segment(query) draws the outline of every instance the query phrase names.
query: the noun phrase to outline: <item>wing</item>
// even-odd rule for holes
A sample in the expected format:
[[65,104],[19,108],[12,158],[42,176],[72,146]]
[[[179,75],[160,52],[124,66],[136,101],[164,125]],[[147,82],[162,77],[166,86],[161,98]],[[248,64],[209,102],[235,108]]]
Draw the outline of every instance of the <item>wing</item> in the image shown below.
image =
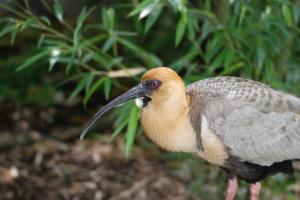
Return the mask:
[[187,94],[191,96],[191,109],[190,113],[193,126],[196,127],[201,123],[201,116],[196,113],[200,108],[202,113],[208,120],[209,128],[218,136],[228,149],[230,155],[240,158],[241,161],[245,161],[261,165],[268,166],[276,162],[287,160],[300,159],[300,99],[296,97],[283,92],[277,91],[263,84],[253,81],[245,79],[232,77],[218,77],[196,82],[187,87]]

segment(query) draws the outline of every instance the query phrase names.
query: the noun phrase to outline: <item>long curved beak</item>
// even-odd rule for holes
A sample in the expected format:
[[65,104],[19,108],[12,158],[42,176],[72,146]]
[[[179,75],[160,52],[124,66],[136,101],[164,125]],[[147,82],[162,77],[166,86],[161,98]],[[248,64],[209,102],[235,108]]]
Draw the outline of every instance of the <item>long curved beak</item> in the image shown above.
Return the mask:
[[147,87],[141,83],[141,84],[138,85],[134,87],[128,91],[119,96],[110,102],[105,106],[100,109],[85,126],[81,134],[80,139],[82,140],[86,134],[87,132],[98,119],[107,112],[113,108],[121,104],[133,99],[144,96],[151,93],[151,90]]

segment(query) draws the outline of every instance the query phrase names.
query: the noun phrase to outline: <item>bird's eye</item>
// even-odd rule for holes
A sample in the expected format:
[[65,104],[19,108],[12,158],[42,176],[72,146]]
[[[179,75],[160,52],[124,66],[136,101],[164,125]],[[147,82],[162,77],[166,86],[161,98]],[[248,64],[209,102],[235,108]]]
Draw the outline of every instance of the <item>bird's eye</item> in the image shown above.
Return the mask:
[[154,80],[154,82],[153,80],[151,84],[153,89],[157,89],[160,85],[160,81],[156,80]]

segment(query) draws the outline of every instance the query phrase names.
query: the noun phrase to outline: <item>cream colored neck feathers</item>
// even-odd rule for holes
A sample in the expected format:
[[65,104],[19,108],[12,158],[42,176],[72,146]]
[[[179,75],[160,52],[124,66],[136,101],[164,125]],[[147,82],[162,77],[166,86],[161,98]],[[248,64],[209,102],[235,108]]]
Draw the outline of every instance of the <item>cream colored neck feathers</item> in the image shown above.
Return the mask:
[[161,81],[162,85],[153,91],[150,97],[152,99],[147,106],[142,109],[141,120],[142,125],[147,136],[158,145],[163,148],[170,151],[178,151],[195,153],[211,163],[222,166],[228,156],[226,149],[220,139],[209,129],[209,125],[206,117],[202,114],[201,127],[201,143],[203,147],[203,150],[197,149],[196,140],[197,142],[196,136],[188,115],[189,113],[189,105],[190,97],[185,94],[185,86],[183,81],[173,70],[166,68],[155,68],[145,73],[141,80],[153,80],[157,79]]
[[150,80],[154,77],[162,81],[162,85],[152,93],[151,98],[152,99],[147,106],[142,109],[141,120],[142,125],[147,136],[161,147],[167,150],[172,151],[197,152],[195,135],[191,124],[188,115],[189,110],[187,97],[185,93],[185,86],[181,78],[174,72],[170,72],[168,68],[163,68],[160,73],[156,73],[150,70],[143,76],[142,80]]

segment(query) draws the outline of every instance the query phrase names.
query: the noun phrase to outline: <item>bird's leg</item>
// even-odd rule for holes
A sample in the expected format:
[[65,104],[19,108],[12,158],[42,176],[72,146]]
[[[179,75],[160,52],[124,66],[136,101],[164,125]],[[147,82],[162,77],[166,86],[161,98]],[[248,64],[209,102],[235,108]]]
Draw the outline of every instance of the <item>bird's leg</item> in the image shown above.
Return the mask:
[[226,200],[233,200],[238,190],[238,181],[236,176],[232,176],[234,177],[229,178],[227,182],[226,194],[225,199]]
[[258,200],[259,198],[259,197],[261,186],[260,182],[254,182],[256,183],[251,183],[249,184],[250,200]]

